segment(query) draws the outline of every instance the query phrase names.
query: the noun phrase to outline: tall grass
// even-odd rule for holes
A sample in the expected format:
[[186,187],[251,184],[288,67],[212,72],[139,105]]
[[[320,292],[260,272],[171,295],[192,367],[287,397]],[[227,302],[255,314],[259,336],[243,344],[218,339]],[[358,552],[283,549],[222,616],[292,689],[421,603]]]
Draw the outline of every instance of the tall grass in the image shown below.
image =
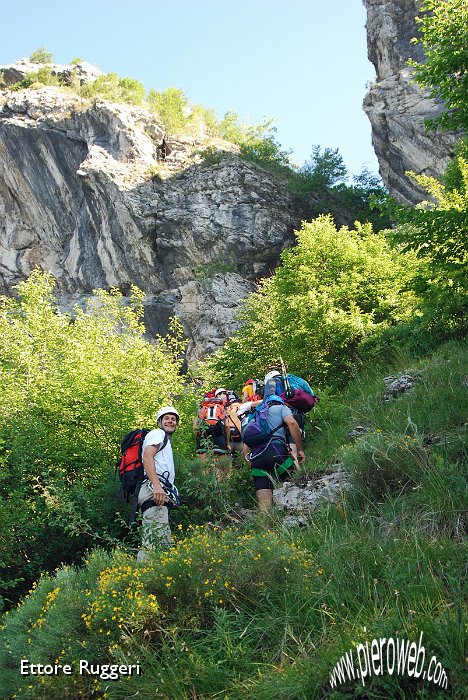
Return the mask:
[[[384,535],[372,518],[349,512],[347,523],[334,508],[324,508],[305,530],[272,532],[258,519],[253,530],[234,531],[197,528],[186,534],[170,552],[158,554],[144,568],[122,552],[110,557],[96,550],[83,570],[64,569],[53,579],[44,579],[20,609],[6,617],[2,653],[3,679],[2,698],[13,692],[22,698],[92,697],[99,687],[102,697],[127,698],[137,693],[139,698],[302,698],[331,696],[327,678],[338,658],[355,644],[382,637],[417,638],[423,631],[428,649],[440,659],[450,679],[454,698],[461,687],[463,638],[461,625],[463,549],[450,538],[431,539],[410,532]],[[139,663],[144,674],[110,683],[84,677],[18,677],[18,659],[26,657],[35,662],[53,663],[55,659],[75,665],[80,657],[96,663]],[[399,689],[404,688],[404,697],[415,697],[423,685],[407,678],[385,678],[389,697],[398,697]],[[366,697],[383,697],[379,678],[370,679]],[[359,683],[346,684],[343,697],[358,697]]]
[[[149,562],[138,566],[133,555],[122,549],[109,554],[95,549],[83,568],[61,568],[53,577],[44,576],[18,609],[5,616],[0,649],[0,697],[47,700],[106,698],[238,700],[308,700],[312,698],[464,698],[464,636],[466,544],[463,539],[466,480],[461,443],[464,427],[461,417],[465,391],[464,346],[453,342],[421,363],[407,358],[398,371],[418,372],[419,380],[411,391],[390,402],[382,402],[384,387],[381,377],[357,381],[349,392],[316,416],[309,427],[308,464],[310,469],[330,469],[333,462],[341,458],[352,473],[354,487],[344,499],[341,510],[328,503],[317,509],[304,528],[285,526],[280,513],[260,514],[252,521],[235,527],[224,516],[241,492],[241,481],[248,478],[242,467],[215,488],[212,466],[190,480],[191,462],[180,465],[194,506],[204,524],[182,514],[174,524],[175,542],[171,550],[155,552]],[[360,680],[345,680],[332,690],[329,676],[342,654],[374,639],[388,638],[417,641],[422,633],[428,659],[434,654],[448,675],[449,689],[443,690],[423,679],[389,673]],[[22,657],[36,663],[70,663],[75,668],[80,658],[95,663],[139,663],[143,674],[110,681],[88,676],[19,676],[19,662]],[[350,427],[367,420],[369,432],[354,440],[346,436]]]

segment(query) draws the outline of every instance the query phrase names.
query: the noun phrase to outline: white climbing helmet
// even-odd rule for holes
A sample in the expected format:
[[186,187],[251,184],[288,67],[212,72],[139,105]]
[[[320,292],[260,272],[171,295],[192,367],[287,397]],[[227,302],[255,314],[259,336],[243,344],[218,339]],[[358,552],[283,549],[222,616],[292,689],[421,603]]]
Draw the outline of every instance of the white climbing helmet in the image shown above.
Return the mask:
[[179,422],[180,417],[178,411],[172,406],[163,406],[158,412],[156,418],[156,422],[159,423],[159,421],[164,415],[171,414],[175,415],[177,418],[177,422]]
[[277,376],[280,376],[280,372],[276,370],[272,370],[274,371],[271,371],[266,375],[264,380],[265,384],[271,379]]

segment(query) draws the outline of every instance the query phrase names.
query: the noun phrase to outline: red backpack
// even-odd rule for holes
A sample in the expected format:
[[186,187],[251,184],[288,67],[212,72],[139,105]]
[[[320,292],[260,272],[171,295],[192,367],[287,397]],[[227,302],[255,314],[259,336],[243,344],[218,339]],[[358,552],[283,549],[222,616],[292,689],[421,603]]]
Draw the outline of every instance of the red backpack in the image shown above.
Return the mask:
[[[150,430],[143,428],[139,428],[126,434],[121,443],[121,456],[117,459],[116,471],[118,471],[121,484],[121,489],[128,503],[130,495],[134,495],[134,501],[129,521],[130,526],[134,522],[138,505],[138,495],[144,479],[144,469],[142,461],[142,448],[145,437]],[[159,452],[163,450],[168,442],[168,436],[166,433],[163,442]]]
[[202,429],[204,434],[213,436],[222,434],[224,430],[224,422],[226,418],[226,412],[224,404],[221,399],[213,397],[205,396],[198,412],[198,417],[201,424],[202,422]]
[[[144,469],[142,461],[142,448],[145,437],[150,430],[140,428],[126,434],[121,443],[121,456],[118,458],[116,468],[118,471],[122,490],[127,499],[132,495],[138,496],[139,490],[144,477]],[[159,452],[163,450],[168,441],[167,433]]]

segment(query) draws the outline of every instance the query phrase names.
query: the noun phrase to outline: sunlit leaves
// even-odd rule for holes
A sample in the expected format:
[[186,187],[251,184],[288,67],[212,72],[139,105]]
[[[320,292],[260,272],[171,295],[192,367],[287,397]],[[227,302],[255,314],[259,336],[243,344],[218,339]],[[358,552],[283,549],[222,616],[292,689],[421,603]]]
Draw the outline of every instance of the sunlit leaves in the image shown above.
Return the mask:
[[307,377],[314,383],[341,380],[351,369],[361,340],[399,321],[411,317],[415,303],[415,294],[406,289],[417,268],[416,257],[413,253],[404,255],[390,248],[383,235],[374,234],[370,225],[356,224],[355,231],[344,227],[337,230],[330,216],[322,216],[309,223],[304,222],[297,234],[297,245],[282,254],[282,264],[271,278],[262,281],[257,292],[249,297],[242,313],[243,327],[214,358],[213,363],[222,377],[239,382],[254,374],[262,376],[267,367],[283,356],[290,370]]
[[428,123],[428,127],[433,129],[439,127],[443,129],[468,131],[468,8],[465,0],[424,0],[420,9],[420,16],[416,19],[419,23],[422,36],[414,41],[423,45],[426,59],[422,65],[410,60],[413,67],[416,81],[422,86],[430,89],[431,97],[444,100],[447,110]]

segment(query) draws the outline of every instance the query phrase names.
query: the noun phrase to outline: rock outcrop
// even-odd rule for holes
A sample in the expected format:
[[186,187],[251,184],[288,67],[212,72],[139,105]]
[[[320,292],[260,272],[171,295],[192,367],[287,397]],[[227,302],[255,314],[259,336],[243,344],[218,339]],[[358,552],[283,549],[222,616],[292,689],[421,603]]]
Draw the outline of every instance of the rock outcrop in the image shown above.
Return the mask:
[[293,241],[293,229],[299,227],[302,215],[289,191],[270,174],[238,157],[230,144],[217,144],[225,151],[209,166],[198,153],[206,144],[199,135],[178,141],[169,138],[155,116],[142,109],[98,99],[85,101],[75,93],[52,86],[18,91],[4,90],[0,95],[0,291],[7,293],[36,267],[55,274],[61,306],[67,310],[99,288],[118,287],[126,294],[134,284],[146,292],[145,319],[150,334],[166,331],[169,316],[178,314],[190,339],[189,358],[197,358],[221,345],[236,329],[235,313],[240,302],[253,288],[255,280],[271,272],[278,263],[280,252]]
[[[85,61],[80,61],[72,64],[60,64],[50,63],[46,65],[52,76],[59,76],[62,80],[64,85],[69,85],[76,84],[81,85],[92,82],[103,73],[95,66]],[[23,80],[29,74],[38,72],[44,65],[35,63],[26,58],[22,58],[14,63],[0,68],[3,78],[3,84],[6,86],[11,86]]]
[[339,502],[343,497],[343,493],[350,489],[349,475],[342,465],[335,465],[335,471],[316,479],[309,479],[303,484],[295,484],[291,482],[284,482],[282,486],[273,491],[274,506],[288,514],[306,516],[311,514],[320,502],[326,501],[331,502]]
[[406,64],[410,57],[421,63],[424,59],[423,48],[410,42],[419,33],[415,18],[421,5],[421,0],[363,0],[367,13],[368,55],[376,70],[376,82],[371,87],[364,100],[364,107],[372,126],[372,140],[379,163],[382,179],[392,195],[404,203],[414,204],[428,197],[405,173],[409,170],[437,177],[442,175],[453,152],[456,135],[442,132],[427,132],[424,126],[424,120],[434,118],[443,109],[443,105],[433,100],[413,81],[412,71]]
[[[313,514],[318,506],[327,502],[335,504],[341,514],[345,518],[342,504],[347,493],[351,488],[350,476],[346,471],[342,463],[333,465],[333,471],[322,476],[302,478],[295,482],[285,482],[273,491],[273,501],[277,512],[282,514],[282,518],[284,526],[307,526],[313,518]],[[235,508],[229,516],[234,522],[244,522],[250,520],[258,514],[258,510],[245,508],[236,503]]]

